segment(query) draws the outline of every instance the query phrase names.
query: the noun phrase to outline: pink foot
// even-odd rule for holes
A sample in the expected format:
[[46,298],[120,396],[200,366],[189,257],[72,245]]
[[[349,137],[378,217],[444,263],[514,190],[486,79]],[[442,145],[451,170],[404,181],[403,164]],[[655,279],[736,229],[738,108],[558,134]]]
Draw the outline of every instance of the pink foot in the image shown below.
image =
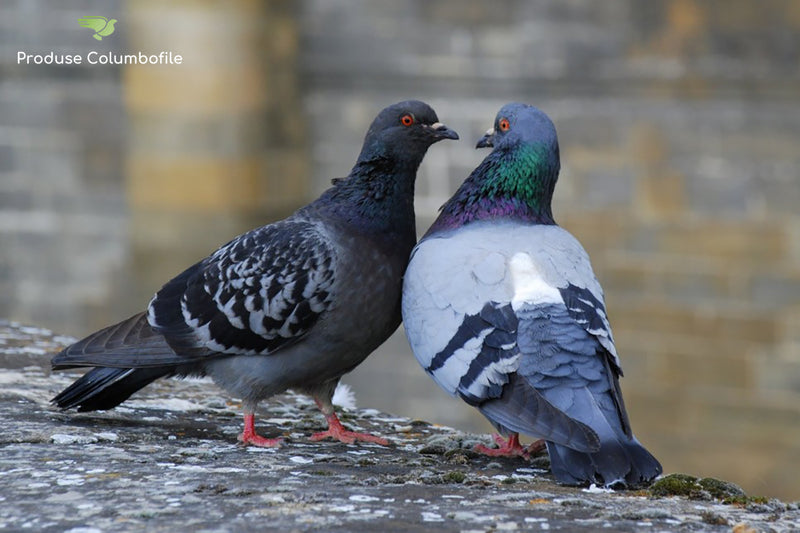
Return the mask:
[[364,433],[360,433],[347,430],[340,422],[335,413],[326,416],[328,423],[328,430],[321,432],[315,433],[309,438],[313,441],[317,441],[329,438],[345,443],[350,444],[359,441],[370,442],[386,446],[390,444],[387,439]]
[[538,439],[529,445],[527,449],[529,456],[532,457],[546,450],[546,442],[542,439]]
[[279,447],[284,440],[280,438],[269,439],[258,435],[255,430],[255,423],[254,414],[244,414],[244,428],[243,432],[238,439],[243,445],[250,445],[258,447]]
[[475,446],[474,451],[493,457],[522,457],[527,459],[545,449],[545,444],[543,440],[537,440],[528,447],[523,447],[519,441],[519,437],[517,433],[512,433],[507,440],[496,434],[492,436],[499,448],[490,448],[481,444]]

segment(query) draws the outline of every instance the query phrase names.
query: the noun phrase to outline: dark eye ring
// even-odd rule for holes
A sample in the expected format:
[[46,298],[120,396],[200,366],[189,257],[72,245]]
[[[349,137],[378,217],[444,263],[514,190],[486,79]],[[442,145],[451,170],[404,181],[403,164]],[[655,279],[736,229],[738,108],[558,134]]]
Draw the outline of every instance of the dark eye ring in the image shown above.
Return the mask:
[[498,123],[498,128],[502,131],[508,131],[510,127],[510,123],[509,122],[506,118],[502,118]]
[[406,127],[411,126],[414,122],[414,117],[410,114],[406,114],[401,117],[401,124]]

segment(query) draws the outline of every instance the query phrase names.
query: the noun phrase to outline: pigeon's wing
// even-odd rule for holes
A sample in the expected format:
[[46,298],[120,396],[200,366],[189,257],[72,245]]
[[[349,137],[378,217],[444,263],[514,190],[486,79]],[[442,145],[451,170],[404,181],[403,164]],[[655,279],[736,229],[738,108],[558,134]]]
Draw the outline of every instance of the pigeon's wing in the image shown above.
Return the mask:
[[[503,350],[515,328],[515,318],[509,308],[510,294],[505,269],[505,259],[502,254],[468,245],[459,233],[452,236],[430,237],[422,240],[414,250],[404,278],[403,301],[403,318],[409,342],[418,361],[440,386],[450,394],[457,395],[474,404],[493,395],[499,395],[498,387],[507,382],[507,374],[514,371],[518,362],[517,354],[512,350]],[[486,347],[484,357],[476,360]],[[493,351],[487,348],[491,345],[498,349]],[[478,370],[482,365],[483,369],[478,376]]]
[[[538,228],[539,235],[535,240],[542,245],[530,249],[530,260],[536,264],[536,276],[544,283],[558,291],[558,295],[552,299],[564,312],[561,329],[549,332],[553,338],[576,339],[581,336],[578,330],[586,332],[583,351],[589,358],[576,356],[572,346],[564,346],[565,353],[572,353],[571,368],[578,375],[583,373],[594,375],[599,367],[602,371],[602,383],[597,386],[606,390],[615,407],[605,411],[608,415],[616,410],[624,433],[630,434],[630,425],[618,380],[622,373],[621,365],[614,342],[611,328],[606,311],[602,289],[594,274],[588,255],[578,241],[568,231],[556,226]],[[553,318],[551,327],[558,322]],[[568,403],[562,404],[555,402],[561,408]],[[520,305],[533,303],[520,301]],[[567,365],[561,371],[566,372]],[[540,387],[541,383],[533,385]],[[597,393],[598,398],[603,394]]]
[[106,17],[98,16],[88,16],[77,19],[79,23],[82,27],[91,28],[96,32],[100,32],[106,26],[108,21]]
[[442,388],[475,406],[500,428],[534,435],[587,451],[597,449],[597,439],[592,430],[554,407],[535,389],[518,376],[521,354],[516,340],[519,321],[512,302],[514,288],[508,266],[508,254],[495,250],[498,235],[482,235],[480,226],[470,230],[423,239],[414,251],[404,279],[403,315],[407,336],[418,361]]
[[567,231],[557,226],[545,226],[535,229],[540,235],[535,239],[537,246],[527,246],[544,282],[558,290],[570,317],[596,340],[610,356],[613,367],[621,374],[621,368],[605,306],[603,291],[593,271],[589,257],[578,241]]
[[554,441],[548,442],[553,472],[560,481],[567,483],[589,482],[611,484],[619,482],[634,485],[653,478],[661,472],[660,464],[633,436],[619,385],[620,369],[599,286],[592,272],[588,258],[578,243],[564,230],[553,228],[546,231],[545,248],[534,247],[513,257],[511,266],[514,289],[513,306],[518,320],[517,347],[521,354],[518,376],[560,411],[591,428],[599,440],[599,447],[590,453]]
[[98,365],[107,366],[118,366],[123,360],[128,367],[148,366],[152,367],[173,363],[176,354],[166,342],[163,336],[153,330],[149,324],[145,313],[139,313],[129,318],[96,332],[67,347],[52,359],[53,369],[59,369]]
[[97,366],[121,368],[140,368],[191,365],[211,356],[226,354],[268,355],[301,339],[310,331],[331,304],[331,288],[334,281],[335,256],[322,230],[312,222],[289,219],[254,230],[238,237],[170,281],[152,298],[147,315],[141,314],[91,335],[66,349],[53,359],[54,367]]
[[208,350],[216,353],[266,355],[300,340],[310,331],[331,303],[335,264],[334,253],[323,230],[313,222],[289,219],[248,232],[222,247],[208,258],[177,277],[163,287],[150,302],[148,319],[153,328],[164,336],[177,353],[186,353]]
[[[602,291],[592,271],[588,256],[575,238],[558,226],[533,226],[496,222],[492,224],[474,223],[459,230],[424,238],[414,250],[404,280],[403,308],[406,327],[416,357],[442,387],[450,393],[464,395],[469,402],[485,398],[484,393],[471,396],[461,379],[461,367],[474,360],[466,353],[477,354],[486,346],[500,347],[499,324],[505,325],[506,331],[517,333],[510,325],[517,312],[505,308],[514,302],[557,303],[564,305],[576,324],[583,328],[608,352],[615,367],[619,366],[610,326],[605,311]],[[504,363],[511,372],[517,367],[507,341],[502,347]],[[486,378],[495,383],[506,370],[499,370]],[[529,287],[520,285],[530,281]]]

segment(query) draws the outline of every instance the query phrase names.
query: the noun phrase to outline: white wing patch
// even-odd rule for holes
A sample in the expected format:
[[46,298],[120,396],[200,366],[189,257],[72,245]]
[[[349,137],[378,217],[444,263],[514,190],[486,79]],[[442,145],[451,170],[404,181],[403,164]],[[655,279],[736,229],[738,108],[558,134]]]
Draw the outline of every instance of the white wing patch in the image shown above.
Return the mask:
[[513,289],[512,308],[516,311],[525,304],[564,304],[563,299],[558,289],[548,284],[543,278],[542,273],[528,253],[518,251],[509,262],[509,268],[512,280]]

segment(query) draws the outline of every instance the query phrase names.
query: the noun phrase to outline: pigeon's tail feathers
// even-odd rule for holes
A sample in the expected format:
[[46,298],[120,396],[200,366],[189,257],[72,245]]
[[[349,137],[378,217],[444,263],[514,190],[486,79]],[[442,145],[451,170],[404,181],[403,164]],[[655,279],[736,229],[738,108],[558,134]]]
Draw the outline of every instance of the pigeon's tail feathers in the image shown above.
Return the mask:
[[477,407],[500,431],[529,434],[587,453],[597,451],[601,445],[598,436],[588,425],[574,419],[548,402],[537,390],[528,385],[522,377],[515,373],[509,375],[509,381],[500,397],[484,402]]
[[559,482],[570,485],[593,483],[604,486],[622,486],[630,488],[646,484],[662,473],[662,468],[658,460],[634,438],[616,438],[612,440],[601,440],[599,451],[594,453],[580,452],[552,442],[546,442],[551,464],[551,471]]
[[80,412],[111,409],[126,400],[134,393],[159,378],[174,375],[174,368],[116,368],[98,367],[91,370],[72,384],[50,401],[62,409],[78,408]]
[[[662,471],[661,465],[636,439],[632,434],[626,432],[618,420],[618,415],[609,413],[599,405],[588,390],[577,392],[574,405],[580,412],[579,418],[594,430],[599,438],[599,449],[589,453],[546,439],[553,474],[559,482],[571,485],[589,483],[606,486],[618,486],[635,487],[647,483],[659,475]],[[570,413],[577,417],[577,413]]]
[[52,366],[54,370],[80,367],[97,366],[119,368],[150,368],[172,366],[187,362],[188,358],[177,355],[162,335],[151,328],[145,313],[139,313],[119,323],[96,332],[66,348],[52,359]]

